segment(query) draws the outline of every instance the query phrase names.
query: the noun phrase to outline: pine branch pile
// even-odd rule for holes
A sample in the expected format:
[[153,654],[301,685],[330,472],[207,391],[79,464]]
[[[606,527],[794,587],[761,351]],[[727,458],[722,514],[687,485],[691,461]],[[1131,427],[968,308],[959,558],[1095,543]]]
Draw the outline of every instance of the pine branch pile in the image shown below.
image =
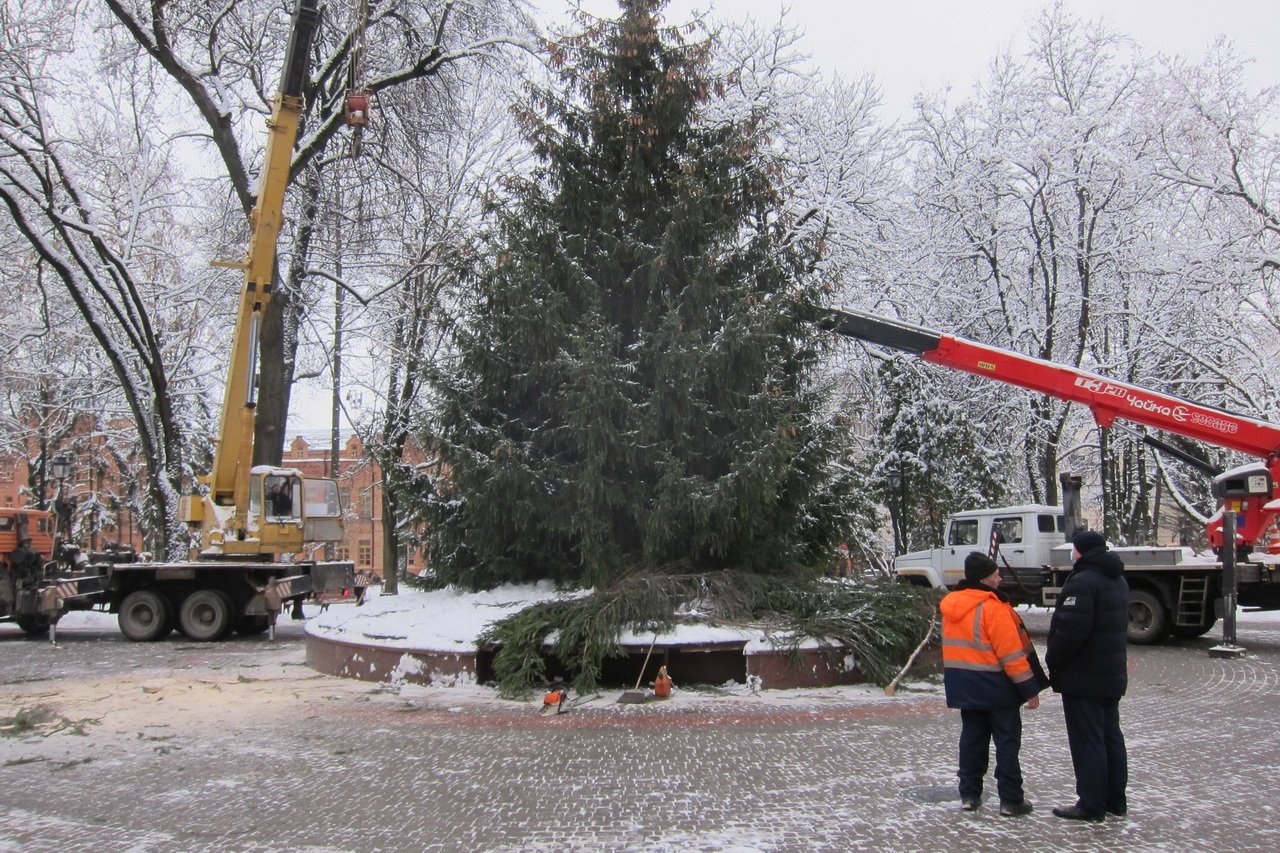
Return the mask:
[[497,647],[493,665],[502,697],[525,698],[532,687],[547,681],[547,656],[553,656],[573,673],[574,688],[583,693],[597,688],[605,659],[626,655],[617,638],[627,628],[639,634],[668,632],[681,623],[762,629],[778,647],[797,657],[802,644],[814,638],[842,654],[853,653],[867,680],[881,684],[889,682],[927,631],[934,601],[927,593],[892,582],[821,579],[808,581],[729,571],[707,573],[633,576],[579,599],[536,604],[494,624],[480,639],[481,644]]

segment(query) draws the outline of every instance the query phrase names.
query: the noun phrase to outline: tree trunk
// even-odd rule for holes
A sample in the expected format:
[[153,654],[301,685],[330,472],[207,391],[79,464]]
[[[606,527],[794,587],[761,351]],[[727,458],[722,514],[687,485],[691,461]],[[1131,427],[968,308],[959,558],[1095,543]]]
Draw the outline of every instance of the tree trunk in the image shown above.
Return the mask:
[[279,465],[282,457],[296,351],[296,334],[285,334],[285,317],[293,313],[285,310],[290,299],[282,287],[268,305],[264,315],[260,341],[260,363],[253,460],[254,465]]
[[321,188],[319,177],[309,170],[295,184],[295,192],[301,196],[296,234],[287,272],[282,278],[279,260],[275,264],[273,279],[277,283],[264,314],[259,345],[258,405],[256,414],[253,464],[279,465],[283,454],[298,345],[298,328],[304,308],[300,297],[305,283],[307,265],[315,235]]
[[398,531],[398,511],[396,505],[395,490],[387,478],[384,469],[381,501],[382,511],[382,546],[384,558],[383,583],[382,594],[391,595],[398,594],[398,583],[400,567],[400,545]]

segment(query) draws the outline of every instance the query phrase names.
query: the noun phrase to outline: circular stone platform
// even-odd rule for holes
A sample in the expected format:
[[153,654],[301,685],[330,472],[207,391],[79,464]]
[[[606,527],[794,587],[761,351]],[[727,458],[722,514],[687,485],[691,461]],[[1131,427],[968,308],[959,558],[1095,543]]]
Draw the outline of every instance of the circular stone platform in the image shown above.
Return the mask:
[[[481,635],[489,625],[534,603],[572,596],[545,585],[507,586],[475,594],[446,590],[368,597],[363,606],[334,605],[307,622],[306,659],[308,666],[327,674],[361,680],[443,686],[493,681],[492,649],[481,645]],[[648,684],[663,665],[679,684],[722,684],[731,681],[769,690],[858,684],[865,680],[852,654],[811,642],[795,652],[775,646],[761,631],[701,626],[681,626],[669,635],[625,635],[619,639],[627,657],[607,660],[600,681],[608,685]],[[556,676],[554,660],[547,673]]]

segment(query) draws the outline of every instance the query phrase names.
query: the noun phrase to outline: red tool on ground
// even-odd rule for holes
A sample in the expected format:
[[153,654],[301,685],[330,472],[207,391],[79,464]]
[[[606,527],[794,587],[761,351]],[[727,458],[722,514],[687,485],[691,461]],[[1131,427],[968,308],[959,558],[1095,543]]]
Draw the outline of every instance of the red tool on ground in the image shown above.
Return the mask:
[[541,714],[546,715],[560,714],[566,709],[565,704],[568,698],[568,688],[561,680],[557,679],[552,683],[544,694],[544,699]]

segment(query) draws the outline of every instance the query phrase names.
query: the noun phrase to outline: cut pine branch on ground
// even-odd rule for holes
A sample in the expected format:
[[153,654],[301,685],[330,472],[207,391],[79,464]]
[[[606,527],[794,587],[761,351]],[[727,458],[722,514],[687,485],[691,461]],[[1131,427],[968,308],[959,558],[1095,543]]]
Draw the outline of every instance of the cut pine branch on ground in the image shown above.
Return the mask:
[[729,571],[704,573],[636,575],[587,595],[535,604],[491,625],[480,639],[480,645],[494,647],[493,670],[503,698],[526,699],[535,686],[546,683],[549,660],[564,668],[578,694],[597,691],[605,660],[625,658],[627,653],[618,640],[626,632],[654,632],[660,636],[682,625],[708,624],[764,630],[781,650],[799,658],[800,647],[813,640],[855,658],[867,682],[886,685],[902,667],[926,629],[936,604],[927,592],[888,581],[825,578],[811,579],[784,578]]

